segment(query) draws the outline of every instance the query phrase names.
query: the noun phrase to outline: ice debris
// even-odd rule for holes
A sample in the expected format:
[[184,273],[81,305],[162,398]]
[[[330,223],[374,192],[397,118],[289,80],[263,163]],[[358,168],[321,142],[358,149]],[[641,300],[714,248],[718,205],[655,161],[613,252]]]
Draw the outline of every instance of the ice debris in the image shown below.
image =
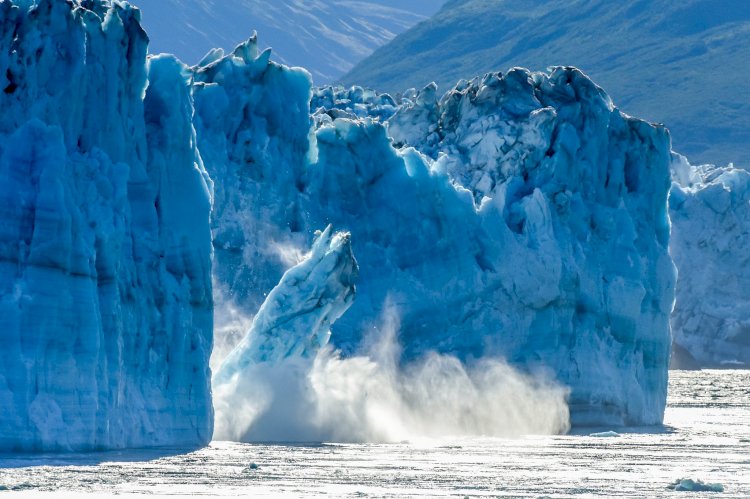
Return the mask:
[[308,256],[300,263],[286,272],[279,283],[270,293],[255,317],[248,333],[223,362],[213,380],[214,388],[229,382],[252,365],[267,362],[273,364],[291,357],[314,358],[318,351],[329,342],[331,325],[349,308],[354,299],[358,268],[352,252],[349,233],[334,233],[330,224],[316,239]]
[[724,485],[717,483],[706,483],[700,480],[695,480],[687,478],[679,479],[667,487],[668,489],[676,491],[701,492],[724,492]]

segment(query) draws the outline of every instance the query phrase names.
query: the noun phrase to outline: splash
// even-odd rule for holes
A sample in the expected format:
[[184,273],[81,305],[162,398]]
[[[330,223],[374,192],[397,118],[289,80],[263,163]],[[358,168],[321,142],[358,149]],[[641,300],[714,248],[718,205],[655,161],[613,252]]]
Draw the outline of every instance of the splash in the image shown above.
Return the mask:
[[403,363],[398,337],[400,327],[398,311],[389,299],[385,301],[381,323],[363,343],[362,353],[347,358],[330,345],[331,327],[354,302],[359,268],[352,252],[350,233],[336,232],[329,226],[317,234],[311,249],[299,263],[287,270],[253,319],[248,332],[223,359],[213,378],[215,417],[215,439],[241,441],[314,442],[388,442],[450,436],[493,436],[508,437],[531,433],[544,434],[565,432],[569,426],[567,390],[540,373],[521,373],[500,359],[483,359],[468,365],[453,356],[430,353],[413,362]]
[[291,357],[275,362],[259,362],[215,389],[216,428],[214,438],[218,440],[294,442],[396,442],[406,440],[474,436],[513,437],[529,434],[557,434],[569,430],[569,415],[566,400],[569,391],[541,373],[523,373],[499,359],[485,358],[467,366],[454,356],[429,353],[417,361],[399,364],[400,348],[397,340],[398,324],[396,311],[388,306],[382,323],[363,354],[346,358],[330,346],[321,349],[313,358]]
[[230,299],[230,295],[221,284],[214,279],[213,286],[215,307],[214,311],[214,340],[210,363],[211,370],[214,372],[218,369],[225,358],[235,347],[239,343],[251,326],[253,319],[253,315],[248,315]]

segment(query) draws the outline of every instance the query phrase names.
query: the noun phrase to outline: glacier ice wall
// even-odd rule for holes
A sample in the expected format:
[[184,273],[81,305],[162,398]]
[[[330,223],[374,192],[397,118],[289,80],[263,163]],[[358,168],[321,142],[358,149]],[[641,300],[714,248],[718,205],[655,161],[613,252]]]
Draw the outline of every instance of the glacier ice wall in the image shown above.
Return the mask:
[[[556,68],[548,75],[517,69],[462,82],[440,99],[430,85],[389,119],[388,129],[396,144],[412,145],[432,157],[454,183],[470,191],[480,211],[493,204],[497,220],[503,220],[505,236],[497,255],[486,259],[492,264],[489,274],[498,288],[490,293],[475,315],[480,330],[499,332],[493,339],[504,343],[496,347],[515,362],[538,358],[572,386],[571,411],[576,422],[612,420],[629,423],[660,422],[666,390],[666,367],[670,347],[669,316],[673,302],[674,268],[667,252],[669,229],[665,201],[669,185],[669,140],[666,129],[620,114],[603,91],[576,69]],[[487,308],[504,302],[502,312],[486,313]]]
[[310,148],[311,120],[309,110],[311,83],[309,73],[300,69],[292,70],[269,62],[270,50],[258,53],[256,39],[252,39],[225,56],[221,49],[210,54],[194,70],[195,123],[200,151],[212,177],[216,177],[212,223],[215,254],[214,273],[218,290],[245,310],[257,310],[286,269],[299,261],[309,242],[300,232],[302,228],[300,201]]
[[165,445],[194,445],[208,442],[213,431],[208,362],[212,341],[211,241],[209,224],[211,185],[196,149],[187,69],[171,56],[146,60],[147,37],[139,25],[139,12],[125,3],[100,0],[18,2],[0,2],[0,282],[0,450],[77,450]]
[[750,172],[735,167],[691,166],[683,156],[675,155],[673,163],[674,184],[669,197],[672,231],[670,250],[678,269],[676,292],[677,297],[672,322],[675,343],[687,350],[702,366],[750,366],[750,254],[747,250],[750,246]]
[[[673,302],[675,270],[667,250],[669,230],[666,202],[669,186],[669,138],[665,129],[621,114],[602,90],[576,69],[557,68],[550,75],[517,70],[460,83],[440,99],[433,87],[406,96],[385,127],[389,103],[364,95],[357,97],[364,106],[349,106],[335,90],[315,93],[315,119],[310,118],[311,85],[306,71],[273,64],[269,52],[258,53],[254,38],[228,55],[216,51],[194,70],[196,118],[199,145],[211,177],[226,187],[222,195],[217,188],[214,233],[218,285],[232,287],[236,300],[258,305],[310,240],[313,228],[330,224],[351,232],[360,270],[357,299],[333,327],[333,342],[345,352],[355,352],[390,298],[400,312],[404,358],[414,358],[430,350],[455,353],[466,362],[484,356],[503,356],[520,368],[547,367],[572,388],[571,409],[574,423],[660,423],[665,405],[670,344],[669,315]],[[368,107],[382,113],[374,118],[366,117]]]

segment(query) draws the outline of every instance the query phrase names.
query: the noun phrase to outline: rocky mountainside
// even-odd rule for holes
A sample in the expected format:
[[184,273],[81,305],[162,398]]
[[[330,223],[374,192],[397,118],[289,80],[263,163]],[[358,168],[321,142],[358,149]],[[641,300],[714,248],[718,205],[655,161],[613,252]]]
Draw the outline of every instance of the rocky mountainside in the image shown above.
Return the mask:
[[411,0],[407,2],[392,0],[135,0],[143,13],[143,24],[151,40],[150,51],[174,53],[186,63],[195,64],[212,48],[232,49],[239,43],[245,40],[256,30],[263,41],[274,49],[275,58],[289,65],[305,67],[311,72],[316,83],[323,84],[339,78],[357,62],[397,35],[433,14],[440,8],[444,0]]

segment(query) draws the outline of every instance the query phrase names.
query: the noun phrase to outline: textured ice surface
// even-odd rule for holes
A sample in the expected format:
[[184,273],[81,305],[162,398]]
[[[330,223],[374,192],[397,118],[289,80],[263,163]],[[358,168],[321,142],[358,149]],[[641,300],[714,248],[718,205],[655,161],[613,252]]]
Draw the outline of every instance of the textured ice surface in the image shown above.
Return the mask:
[[462,82],[438,100],[434,86],[427,86],[411,105],[405,105],[389,120],[389,132],[396,144],[413,145],[436,160],[435,165],[472,194],[480,214],[491,212],[500,224],[500,237],[484,237],[483,246],[495,249],[480,253],[477,270],[492,282],[472,317],[474,330],[497,331],[493,338],[511,360],[541,359],[573,387],[571,412],[581,420],[601,421],[606,418],[653,423],[660,420],[663,407],[669,342],[669,314],[673,301],[674,271],[667,250],[669,228],[664,200],[669,186],[669,141],[665,129],[621,114],[603,91],[576,69],[556,68],[548,75],[517,69]]
[[385,120],[391,117],[397,111],[399,102],[387,94],[383,94],[356,86],[349,88],[327,86],[314,88],[310,107],[317,125],[328,123],[337,118],[348,118],[352,119],[369,117],[374,119]]
[[250,365],[268,362],[273,364],[290,357],[314,358],[318,351],[329,343],[330,327],[349,307],[354,299],[358,268],[352,252],[349,235],[345,233],[334,233],[330,225],[316,239],[309,254],[304,260],[286,272],[279,283],[270,293],[255,317],[250,329],[245,337],[225,359],[214,377],[213,384],[216,389],[244,371]]
[[216,179],[212,225],[215,254],[214,273],[218,290],[244,310],[257,311],[268,293],[278,282],[284,271],[298,262],[310,244],[313,230],[329,225],[324,223],[303,234],[302,208],[305,173],[310,153],[311,119],[309,109],[311,90],[310,74],[301,69],[291,69],[270,63],[270,50],[259,53],[254,37],[226,56],[220,51],[205,59],[202,66],[194,68],[195,127],[198,133],[198,144],[211,177]]
[[219,52],[194,69],[197,140],[207,167],[217,183],[214,234],[218,286],[229,289],[235,301],[253,311],[311,240],[313,229],[329,224],[350,231],[360,270],[357,299],[333,328],[332,342],[346,353],[356,351],[364,333],[372,328],[387,301],[399,310],[405,358],[415,358],[429,350],[454,353],[466,361],[484,356],[504,356],[517,366],[545,366],[572,389],[571,406],[575,422],[660,423],[666,396],[666,372],[670,346],[669,315],[673,303],[674,269],[667,251],[669,232],[665,201],[669,187],[669,137],[664,129],[620,114],[603,91],[577,70],[557,67],[550,75],[519,70],[463,82],[440,99],[432,86],[413,96],[390,118],[387,131],[381,119],[336,117],[366,114],[367,108],[335,104],[347,96],[329,91],[316,92],[315,103],[337,109],[310,117],[311,84],[305,71],[276,65],[251,40],[223,58]]
[[703,366],[734,365],[750,365],[750,250],[750,173],[746,170],[729,167],[715,167],[711,165],[691,166],[684,157],[675,155],[673,163],[674,184],[669,199],[672,228],[671,253],[679,270],[676,291],[677,298],[672,323],[676,343],[687,350]]
[[189,86],[185,82],[185,67],[170,56],[146,61],[147,39],[138,22],[138,11],[118,2],[38,0],[34,1],[1,1],[0,7],[0,202],[0,450],[59,450],[201,444],[210,440],[212,424],[208,362],[212,339],[211,247],[208,220],[211,205],[209,181],[195,147]]

